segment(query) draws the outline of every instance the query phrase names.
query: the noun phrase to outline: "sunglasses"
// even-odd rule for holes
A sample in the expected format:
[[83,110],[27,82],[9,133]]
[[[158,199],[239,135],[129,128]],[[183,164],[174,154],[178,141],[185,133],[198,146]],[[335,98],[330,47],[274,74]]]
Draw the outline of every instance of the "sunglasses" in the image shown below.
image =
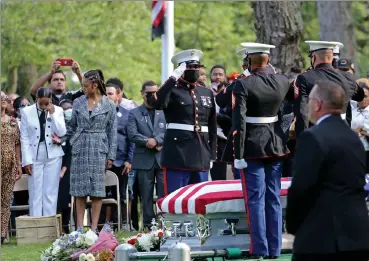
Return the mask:
[[6,96],[2,95],[1,97],[1,101],[4,101],[9,102],[10,100],[8,96]]
[[22,108],[27,107],[31,105],[30,103],[25,103],[27,104],[22,104],[18,107]]
[[188,64],[186,67],[187,70],[197,70],[201,68],[201,65],[195,64]]

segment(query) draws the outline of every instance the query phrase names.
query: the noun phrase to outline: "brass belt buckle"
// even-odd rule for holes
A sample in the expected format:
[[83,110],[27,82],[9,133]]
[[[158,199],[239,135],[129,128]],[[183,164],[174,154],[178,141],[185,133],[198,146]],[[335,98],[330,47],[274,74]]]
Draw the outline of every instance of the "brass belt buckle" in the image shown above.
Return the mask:
[[194,131],[196,132],[200,132],[201,130],[201,126],[197,125],[194,126]]

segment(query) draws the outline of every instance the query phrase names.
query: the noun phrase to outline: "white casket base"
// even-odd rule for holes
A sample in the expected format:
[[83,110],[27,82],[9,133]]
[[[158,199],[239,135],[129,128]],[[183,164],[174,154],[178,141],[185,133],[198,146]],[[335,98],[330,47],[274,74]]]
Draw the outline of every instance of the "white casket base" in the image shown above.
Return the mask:
[[[250,247],[250,238],[246,214],[240,181],[211,181],[187,186],[172,193],[158,202],[157,206],[161,221],[165,226],[170,235],[166,237],[165,241],[159,251],[167,251],[172,244],[180,240],[190,246],[192,251],[196,251],[217,250],[229,248],[239,248],[247,251]],[[287,234],[283,234],[282,243],[282,250],[292,250],[293,236]],[[219,201],[214,200],[214,193],[219,193],[219,184],[226,196],[221,196]],[[283,210],[283,218],[285,213],[286,201],[286,195],[280,196]],[[213,195],[210,200],[206,197],[206,193]],[[231,186],[232,193],[230,193],[226,186]],[[193,200],[189,199],[186,195],[193,195]],[[205,194],[201,193],[201,189],[206,190]],[[204,202],[210,203],[205,205]]]

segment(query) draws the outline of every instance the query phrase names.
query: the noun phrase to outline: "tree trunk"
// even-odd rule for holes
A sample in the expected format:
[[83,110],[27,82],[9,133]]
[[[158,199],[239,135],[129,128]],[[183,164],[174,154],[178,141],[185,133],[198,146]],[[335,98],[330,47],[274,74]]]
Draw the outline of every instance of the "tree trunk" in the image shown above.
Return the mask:
[[[320,40],[325,41],[334,41],[341,42],[345,45],[340,51],[341,58],[345,58],[352,59],[355,64],[355,59],[356,41],[354,29],[354,21],[351,15],[351,2],[341,1],[321,1],[317,3],[318,14],[320,26]],[[359,72],[358,68],[355,68],[356,72]],[[357,66],[357,62],[355,65]]]
[[259,1],[257,2],[253,2],[252,5],[255,15],[255,23],[254,25],[256,30],[257,42],[262,43],[275,45],[277,47],[271,50],[271,59],[270,63],[277,69],[283,73],[289,73],[291,68],[297,66],[304,69],[304,61],[300,51],[300,43],[303,27],[303,22],[300,10],[301,3],[293,1],[287,1],[283,2],[277,1]]
[[29,91],[32,85],[37,81],[38,75],[37,69],[35,65],[33,64],[24,64],[19,68],[18,79],[18,86],[17,93],[21,96],[31,97],[30,96]]
[[5,87],[6,92],[10,94],[12,93],[16,93],[17,91],[18,72],[18,68],[9,68],[7,74],[7,80],[6,89]]

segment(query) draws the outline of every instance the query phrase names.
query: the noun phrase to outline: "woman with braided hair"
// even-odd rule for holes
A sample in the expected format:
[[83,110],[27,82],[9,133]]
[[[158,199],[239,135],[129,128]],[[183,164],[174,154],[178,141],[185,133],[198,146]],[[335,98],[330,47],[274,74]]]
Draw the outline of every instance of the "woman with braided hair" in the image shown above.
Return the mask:
[[103,198],[105,197],[105,170],[111,168],[113,159],[115,161],[117,132],[116,127],[116,109],[114,104],[107,98],[103,74],[101,70],[95,69],[85,73],[83,79],[83,88],[85,95],[76,99],[73,104],[72,117],[68,124],[68,130],[67,135],[70,140],[72,159],[70,173],[70,195],[76,197],[77,226],[79,231],[83,226],[84,215],[86,204],[86,197],[90,196],[92,203],[92,220],[91,229],[97,230],[97,227]]

